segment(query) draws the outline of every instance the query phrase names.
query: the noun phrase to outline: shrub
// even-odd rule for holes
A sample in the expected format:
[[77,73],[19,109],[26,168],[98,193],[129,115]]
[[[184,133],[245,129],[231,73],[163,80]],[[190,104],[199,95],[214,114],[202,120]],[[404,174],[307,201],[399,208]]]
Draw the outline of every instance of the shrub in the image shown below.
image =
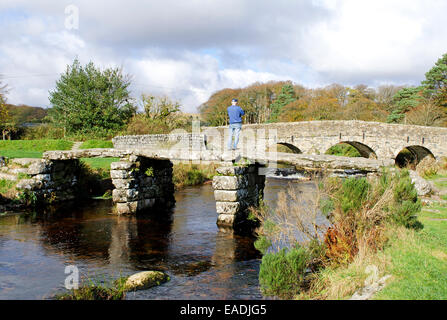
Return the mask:
[[333,225],[327,231],[325,236],[326,252],[326,262],[330,264],[345,264],[350,262],[359,251],[361,246],[365,246],[370,250],[374,251],[382,247],[386,240],[383,231],[387,222],[411,228],[420,228],[420,224],[417,220],[416,213],[420,211],[421,204],[407,170],[395,171],[394,173],[385,170],[379,178],[370,182],[366,178],[356,179],[347,179],[343,182],[323,184],[322,188],[327,188],[331,204],[333,211],[328,215]]
[[212,164],[208,165],[201,165],[187,164],[182,163],[174,165],[173,170],[173,181],[177,189],[187,186],[199,185],[212,178],[215,174],[216,165]]
[[340,201],[341,207],[344,213],[353,210],[359,210],[364,203],[368,195],[368,190],[369,192],[370,187],[369,183],[364,179],[348,178],[343,182],[341,190]]
[[310,252],[302,247],[299,247],[288,250],[284,249],[276,253],[269,253],[263,256],[259,274],[259,279],[262,292],[266,295],[282,297],[283,298],[290,298],[299,293],[300,290],[304,283],[307,267],[312,258]]
[[394,202],[390,205],[389,209],[392,213],[390,217],[394,223],[410,228],[420,228],[420,224],[417,220],[416,214],[421,211],[421,203],[419,198],[418,200],[417,192],[410,178],[408,170],[403,170],[395,174],[394,178],[396,182],[393,190]]
[[255,248],[263,254],[266,254],[269,247],[270,248],[272,244],[272,242],[264,235],[260,235],[256,241],[254,243]]
[[125,278],[119,278],[113,282],[106,285],[99,281],[88,279],[89,283],[85,283],[80,286],[79,289],[74,289],[67,293],[56,295],[54,299],[61,300],[123,300],[126,294],[125,285]]

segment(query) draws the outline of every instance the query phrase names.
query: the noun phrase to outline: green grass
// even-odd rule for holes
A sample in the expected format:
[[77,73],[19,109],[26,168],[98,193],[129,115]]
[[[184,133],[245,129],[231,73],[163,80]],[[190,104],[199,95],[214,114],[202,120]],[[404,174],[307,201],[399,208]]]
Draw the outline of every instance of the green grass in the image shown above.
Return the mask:
[[350,145],[345,143],[341,143],[336,145],[335,145],[328,149],[326,153],[326,154],[331,155],[341,156],[350,157],[361,157],[361,155],[357,149]]
[[[381,291],[375,297],[375,299],[387,299],[424,300],[428,299],[443,300],[447,299],[447,207],[437,206],[424,207],[418,218],[422,223],[424,227],[421,231],[407,230],[395,233],[391,236],[389,245],[384,252],[392,261],[389,271],[393,276],[393,280]],[[440,212],[432,212],[437,209]]]
[[14,140],[0,141],[0,156],[5,156],[11,158],[41,158],[43,153],[43,152],[53,150],[69,150],[73,147],[73,142],[65,140],[55,140],[45,139],[43,140]]
[[98,175],[102,179],[106,179],[110,178],[110,172],[111,164],[112,162],[116,162],[120,160],[119,158],[82,158],[81,161],[88,165],[94,173]]
[[14,189],[17,183],[16,181],[7,180],[3,179],[0,179],[0,194],[5,194]]
[[103,148],[113,148],[113,144],[112,141],[96,140],[86,140],[80,147],[80,149],[84,149]]
[[120,160],[119,158],[82,158],[81,160],[87,164],[93,169],[98,169],[109,170],[110,172],[110,167],[112,162],[116,162]]

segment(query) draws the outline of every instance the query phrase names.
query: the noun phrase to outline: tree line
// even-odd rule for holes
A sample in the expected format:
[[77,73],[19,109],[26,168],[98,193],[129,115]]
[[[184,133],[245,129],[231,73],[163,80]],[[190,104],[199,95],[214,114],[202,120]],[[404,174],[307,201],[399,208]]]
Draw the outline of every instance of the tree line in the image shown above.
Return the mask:
[[235,89],[224,89],[216,92],[205,102],[199,108],[203,120],[209,125],[216,126],[229,124],[226,109],[231,103],[232,98],[238,98],[240,106],[246,111],[244,123],[261,123],[320,120],[356,120],[373,121],[431,126],[447,126],[447,54],[444,54],[426,74],[425,79],[419,86],[410,86],[382,85],[375,89],[362,84],[351,87],[338,84],[334,84],[321,88],[308,88],[290,81],[273,81],[266,83],[255,83],[247,87]]

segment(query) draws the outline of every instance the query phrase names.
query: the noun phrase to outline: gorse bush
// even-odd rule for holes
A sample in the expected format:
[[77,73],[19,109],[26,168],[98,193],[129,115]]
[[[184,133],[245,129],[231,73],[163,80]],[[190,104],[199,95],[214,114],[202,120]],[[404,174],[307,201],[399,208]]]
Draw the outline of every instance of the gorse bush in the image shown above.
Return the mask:
[[418,197],[416,189],[415,189],[407,170],[403,170],[395,174],[394,178],[395,180],[395,185],[393,191],[393,202],[388,209],[391,211],[390,219],[395,223],[409,228],[418,228],[421,226],[417,219],[416,215],[421,209],[421,203]]
[[263,294],[272,296],[276,296],[286,298],[291,298],[300,291],[305,279],[306,270],[311,259],[311,253],[304,248],[299,247],[288,250],[284,249],[276,253],[268,253],[263,256],[262,262],[259,273],[259,280]]

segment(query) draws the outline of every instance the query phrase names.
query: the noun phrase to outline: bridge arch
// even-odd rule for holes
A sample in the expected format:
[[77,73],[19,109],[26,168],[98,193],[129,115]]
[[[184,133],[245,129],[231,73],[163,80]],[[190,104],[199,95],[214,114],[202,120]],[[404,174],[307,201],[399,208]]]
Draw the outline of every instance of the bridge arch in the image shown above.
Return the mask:
[[417,145],[411,145],[413,146],[408,146],[402,149],[395,157],[395,161],[396,165],[402,168],[408,165],[416,165],[426,157],[429,156],[436,158],[431,151],[425,147]]
[[277,145],[283,146],[287,148],[291,151],[291,153],[299,154],[303,152],[299,149],[299,148],[292,144],[284,142],[278,142]]
[[[351,146],[355,148],[359,153],[361,157],[368,158],[377,159],[377,156],[375,152],[372,148],[367,145],[357,141],[342,141],[336,144],[337,145],[346,144]],[[328,152],[330,148],[326,151],[326,153]]]

